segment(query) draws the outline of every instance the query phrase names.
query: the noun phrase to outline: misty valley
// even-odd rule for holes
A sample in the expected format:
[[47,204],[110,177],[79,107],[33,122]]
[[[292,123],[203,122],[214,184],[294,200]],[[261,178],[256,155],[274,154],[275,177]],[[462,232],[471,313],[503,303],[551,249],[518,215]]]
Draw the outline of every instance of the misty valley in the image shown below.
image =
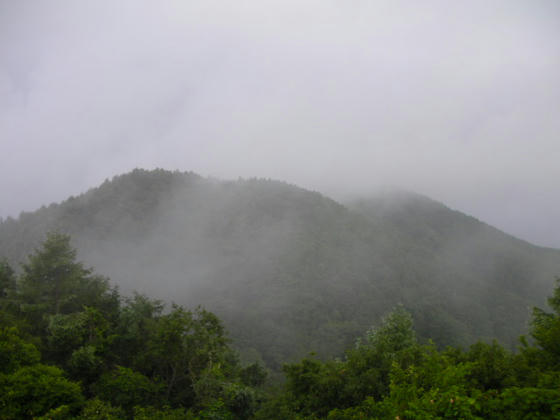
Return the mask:
[[264,179],[216,180],[188,172],[137,169],[106,181],[84,194],[0,221],[0,419],[421,419],[442,418],[485,419],[560,418],[560,282],[560,250],[535,246],[420,194],[393,189],[342,201],[283,182]]

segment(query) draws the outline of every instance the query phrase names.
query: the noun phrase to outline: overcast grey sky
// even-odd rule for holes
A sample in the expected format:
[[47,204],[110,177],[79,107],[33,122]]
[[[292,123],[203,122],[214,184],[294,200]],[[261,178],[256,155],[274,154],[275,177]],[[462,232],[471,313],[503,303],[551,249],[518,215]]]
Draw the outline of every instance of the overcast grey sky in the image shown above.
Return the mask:
[[0,216],[12,215],[75,195],[115,175],[137,167],[191,170],[206,176],[229,178],[258,176],[279,179],[340,197],[355,194],[368,194],[384,184],[417,191],[534,243],[560,247],[559,205],[560,153],[560,4],[558,0],[380,1],[366,0],[140,1],[48,1],[0,0]]

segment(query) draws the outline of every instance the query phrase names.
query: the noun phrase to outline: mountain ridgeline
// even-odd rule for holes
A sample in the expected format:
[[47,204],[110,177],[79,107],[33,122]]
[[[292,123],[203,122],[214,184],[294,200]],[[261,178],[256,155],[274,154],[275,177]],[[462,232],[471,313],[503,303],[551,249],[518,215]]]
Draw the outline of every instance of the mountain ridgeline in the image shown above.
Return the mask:
[[531,305],[542,306],[553,287],[553,278],[560,274],[560,251],[533,246],[421,195],[403,192],[388,192],[343,205],[318,193],[280,182],[267,180],[220,181],[182,172],[136,170],[117,177],[79,196],[0,223],[0,254],[16,267],[43,241],[47,232],[54,231],[70,234],[80,259],[108,277],[126,294],[134,290],[188,306],[202,305],[221,317],[246,361],[262,361],[275,371],[286,361],[295,361],[312,350],[322,357],[337,356],[399,302],[412,313],[419,336],[442,345],[466,345],[478,340],[496,339],[513,348],[520,333],[525,333]]

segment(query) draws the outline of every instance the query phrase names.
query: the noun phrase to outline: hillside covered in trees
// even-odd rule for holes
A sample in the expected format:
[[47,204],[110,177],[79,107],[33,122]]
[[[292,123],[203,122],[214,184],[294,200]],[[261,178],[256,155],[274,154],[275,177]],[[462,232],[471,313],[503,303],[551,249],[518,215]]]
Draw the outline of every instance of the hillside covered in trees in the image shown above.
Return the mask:
[[77,260],[67,235],[53,233],[25,261],[18,276],[6,261],[0,262],[0,419],[81,420],[152,419],[182,420],[187,419],[309,419],[347,420],[358,419],[527,419],[547,419],[560,417],[560,280],[548,302],[552,312],[534,307],[531,320],[531,342],[521,336],[519,352],[512,353],[497,343],[476,342],[466,350],[450,347],[440,351],[434,343],[419,344],[411,314],[400,304],[347,349],[344,357],[323,361],[311,357],[283,366],[287,381],[281,388],[264,390],[266,372],[257,364],[241,366],[218,317],[200,307],[190,310],[175,304],[165,310],[162,302],[137,294],[124,299],[105,277],[100,276]]
[[533,309],[531,332],[535,345],[529,345],[526,337],[521,337],[519,353],[511,353],[495,342],[489,343],[477,342],[465,350],[453,346],[439,351],[433,342],[420,346],[415,335],[412,317],[404,308],[398,307],[386,316],[377,328],[372,328],[347,351],[344,359],[337,359],[323,362],[310,358],[283,367],[288,380],[281,392],[264,402],[255,416],[256,419],[324,419],[333,420],[388,419],[556,419],[560,417],[560,283],[548,301],[553,311],[549,312],[537,308]]
[[111,278],[126,297],[135,290],[161,300],[194,307],[200,304],[221,317],[244,361],[261,363],[278,372],[286,361],[295,361],[314,350],[322,359],[343,355],[359,336],[399,303],[411,313],[421,344],[432,338],[439,345],[467,346],[478,340],[497,340],[511,350],[520,334],[526,332],[531,306],[542,306],[552,290],[551,279],[560,273],[560,251],[533,246],[425,197],[405,192],[389,192],[342,204],[322,195],[277,181],[257,180],[220,181],[180,172],[138,170],[114,178],[79,196],[0,223],[0,252],[15,270],[52,230],[71,235],[80,259]]
[[41,248],[29,256],[19,277],[6,261],[0,263],[0,419],[42,418],[47,419],[85,418],[89,419],[156,418],[248,418],[255,409],[258,393],[254,387],[263,384],[266,372],[256,364],[242,369],[235,354],[231,349],[221,321],[213,314],[199,307],[192,311],[176,305],[166,310],[161,302],[138,294],[124,300],[106,278],[98,275],[76,260],[76,251],[71,248],[69,236],[50,233]]

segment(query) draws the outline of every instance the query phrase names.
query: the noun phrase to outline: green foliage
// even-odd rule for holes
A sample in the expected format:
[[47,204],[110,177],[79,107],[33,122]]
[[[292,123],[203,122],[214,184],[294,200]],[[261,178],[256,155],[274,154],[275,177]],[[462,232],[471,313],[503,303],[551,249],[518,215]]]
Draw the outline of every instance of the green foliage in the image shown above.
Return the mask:
[[61,358],[82,346],[88,344],[98,344],[103,341],[109,326],[107,321],[99,311],[90,307],[84,307],[83,311],[66,314],[59,314],[48,316],[47,341],[49,351]]
[[[510,349],[516,345],[517,336],[526,330],[528,315],[525,307],[540,303],[550,291],[549,278],[560,271],[559,251],[539,248],[513,238],[430,199],[410,193],[394,192],[368,197],[361,202],[342,205],[322,195],[280,182],[256,179],[222,182],[180,172],[136,170],[108,181],[82,195],[0,223],[0,252],[14,268],[37,246],[50,229],[71,234],[80,254],[127,291],[142,287],[145,293],[192,307],[199,304],[219,314],[235,343],[246,357],[249,352],[273,371],[270,376],[277,377],[284,362],[297,360],[314,350],[321,358],[340,357],[369,326],[401,301],[412,314],[420,342],[433,339],[439,345],[467,346],[479,340],[490,341],[493,337]],[[38,320],[58,303],[75,306],[77,299],[55,300],[36,315]],[[121,358],[114,363],[127,364]]]
[[83,404],[83,397],[79,385],[71,382],[65,378],[62,370],[56,367],[39,364],[23,367],[10,374],[0,374],[0,419],[21,419],[37,417],[45,414],[50,410],[63,406],[68,406],[71,412],[75,412]]
[[[479,342],[472,345],[468,351],[452,348],[440,350],[433,344],[419,346],[415,341],[410,317],[401,306],[387,316],[380,327],[368,331],[355,348],[350,350],[345,361],[322,361],[306,359],[300,363],[285,366],[287,379],[283,392],[263,405],[256,415],[257,419],[272,419],[289,418],[341,420],[378,418],[383,419],[525,419],[532,418],[539,419],[560,418],[560,371],[557,364],[546,364],[555,354],[538,339],[553,334],[556,315],[546,314],[546,321],[542,322],[543,311],[535,311],[536,318],[533,324],[537,347],[525,343],[522,353],[514,355],[494,341],[490,344]],[[555,290],[554,299],[560,296],[560,282]],[[552,300],[551,305],[556,311],[560,306]]]
[[26,302],[26,310],[38,310],[50,314],[69,313],[81,309],[76,303],[75,289],[80,280],[90,275],[91,271],[84,268],[82,264],[75,262],[76,252],[70,245],[70,237],[57,233],[49,233],[41,248],[28,257],[28,263],[22,265],[24,273],[19,286],[22,299]]
[[513,387],[505,389],[501,394],[486,394],[484,403],[482,407],[482,417],[489,419],[502,419],[506,418],[511,419],[554,419],[560,418],[560,390],[556,389],[522,388]]
[[[162,303],[137,294],[121,303],[116,289],[111,289],[105,279],[96,276],[75,259],[75,252],[70,246],[69,236],[51,233],[41,248],[31,255],[22,275],[17,279],[15,290],[9,289],[2,301],[13,298],[15,303],[10,314],[2,310],[2,322],[9,326],[0,326],[0,419],[26,418],[61,419],[79,418],[88,419],[155,418],[193,418],[248,419],[255,410],[260,394],[252,387],[263,384],[266,372],[257,364],[242,369],[235,354],[229,347],[222,323],[215,315],[199,307],[191,311],[175,304],[167,313]],[[41,359],[56,366],[38,364]],[[25,335],[18,328],[19,324],[26,328]],[[84,404],[84,395],[91,399]],[[71,382],[68,377],[80,383]]]
[[14,271],[6,260],[0,258],[0,327],[18,325],[23,329],[27,328],[25,324],[17,319],[18,307],[16,296],[16,287],[17,279]]
[[357,406],[344,409],[336,408],[330,411],[327,417],[328,420],[358,420],[381,419],[393,419],[397,418],[395,414],[396,411],[394,407],[388,404],[380,403],[376,403],[372,397],[368,397]]
[[[148,358],[156,376],[162,380],[166,387],[166,399],[174,403],[190,405],[201,399],[206,393],[207,388],[211,388],[209,379],[215,371],[222,375],[221,368],[227,368],[227,355],[228,349],[223,327],[217,317],[202,308],[198,308],[194,311],[189,311],[174,304],[170,313],[160,316],[155,326],[154,339],[149,343]],[[203,388],[204,391],[196,391]]]
[[450,347],[442,350],[432,343],[418,344],[411,314],[400,305],[384,317],[379,325],[368,330],[346,353],[345,358],[325,361],[311,357],[284,366],[286,380],[282,390],[266,398],[258,387],[264,384],[266,370],[257,363],[243,368],[231,348],[222,322],[213,314],[199,307],[192,311],[175,304],[166,312],[162,303],[137,294],[121,303],[117,292],[75,260],[75,253],[69,246],[69,237],[55,234],[49,236],[43,248],[30,257],[27,267],[16,281],[16,287],[9,286],[2,302],[12,299],[18,305],[6,306],[2,320],[9,326],[0,327],[0,419],[24,418],[55,419],[81,418],[86,419],[138,418],[185,419],[396,419],[560,418],[560,280],[549,302],[552,313],[534,309],[531,333],[535,344],[524,340],[521,352],[514,355],[495,341],[491,343],[477,342],[465,350]]
[[343,366],[337,362],[329,363],[323,363],[319,361],[311,359],[304,359],[301,363],[297,364],[285,365],[285,371],[287,380],[286,385],[286,389],[291,398],[293,410],[305,415],[315,415],[322,416],[327,414],[329,410],[335,407],[344,406],[348,406],[347,395],[344,391],[345,380],[344,375]]
[[495,341],[490,344],[479,342],[471,346],[469,351],[466,355],[466,359],[471,363],[469,379],[482,391],[502,389],[516,384],[516,378],[514,377],[516,369],[515,362],[515,357],[496,342]]
[[256,397],[256,391],[251,387],[238,383],[230,382],[224,385],[223,394],[222,398],[227,409],[236,419],[248,419],[253,412],[257,404]]
[[165,407],[160,409],[152,407],[135,407],[134,412],[133,418],[136,420],[151,420],[155,419],[162,420],[194,420],[201,417],[196,416],[191,413],[187,413],[184,408],[179,408],[173,409],[169,407]]
[[84,344],[87,333],[86,324],[86,315],[83,311],[70,314],[61,314],[53,315],[48,318],[49,322],[47,329],[48,334],[47,338],[48,348],[55,355],[56,359],[60,362],[64,361],[72,352]]
[[248,366],[247,366],[241,370],[240,374],[240,378],[243,383],[248,386],[255,387],[264,385],[267,375],[266,370],[258,363],[254,363]]
[[96,394],[100,399],[110,402],[114,407],[121,407],[127,411],[131,411],[133,407],[144,405],[155,405],[163,393],[162,385],[153,382],[148,378],[140,373],[128,368],[119,366],[115,369],[102,375],[100,379],[95,386]]
[[408,348],[416,344],[416,336],[413,327],[413,322],[411,314],[400,304],[395,309],[382,319],[381,327],[377,328],[373,328],[367,331],[364,338],[358,341],[357,348],[373,348],[377,351],[387,354],[389,357],[404,349]]
[[0,302],[2,302],[15,292],[16,284],[16,279],[15,272],[9,264],[6,259],[0,259]]
[[0,328],[0,374],[9,374],[14,372],[23,366],[32,365],[38,363],[40,359],[40,353],[34,345],[22,339],[19,334],[17,328],[13,327]]
[[35,420],[65,420],[74,419],[74,417],[71,413],[71,408],[67,405],[63,405],[50,410],[44,415],[33,419]]
[[125,414],[123,410],[118,407],[114,407],[109,403],[96,398],[86,402],[82,411],[79,417],[76,417],[80,420],[120,420],[125,418]]
[[76,261],[76,250],[70,246],[70,236],[57,233],[49,233],[42,247],[28,257],[28,262],[22,265],[23,273],[18,284],[18,299],[20,303],[20,310],[24,316],[35,328],[35,333],[41,336],[45,334],[50,316],[54,315],[71,314],[82,311],[86,305],[96,308],[108,315],[117,311],[119,300],[116,290],[110,288],[107,279],[93,274],[92,269],[86,269],[82,263]]
[[95,347],[91,345],[85,345],[73,351],[70,358],[66,364],[68,373],[70,374],[72,378],[80,379],[84,385],[88,385],[95,381],[98,378],[102,371],[104,366],[104,360],[98,355]]
[[135,293],[132,298],[125,298],[125,304],[120,311],[114,332],[111,336],[108,344],[109,350],[107,356],[112,358],[115,364],[125,366],[129,366],[135,370],[148,374],[155,370],[154,361],[148,354],[152,341],[155,340],[155,333],[158,320],[163,310],[164,306],[162,302],[157,300],[153,300],[143,295]]
[[196,417],[199,419],[210,420],[234,420],[238,418],[232,413],[228,410],[224,402],[218,399],[212,402],[209,406],[200,411]]
[[383,319],[379,327],[368,330],[363,338],[358,340],[355,348],[348,351],[345,371],[347,378],[345,387],[346,393],[350,395],[354,404],[362,400],[368,395],[378,399],[382,398],[388,391],[391,369],[395,366],[406,366],[413,362],[418,356],[417,344],[411,316],[403,307],[399,305]]
[[553,296],[548,299],[549,306],[553,309],[553,313],[547,312],[538,308],[533,308],[533,316],[531,326],[531,333],[542,353],[542,357],[547,365],[552,364],[560,369],[560,278],[556,280],[557,284]]
[[[391,372],[396,369],[405,369],[414,361],[420,357],[420,351],[417,345],[410,315],[403,307],[399,306],[384,318],[379,327],[368,330],[363,338],[358,341],[355,347],[347,352],[345,361],[335,361],[323,362],[312,359],[304,359],[301,363],[285,365],[286,380],[285,391],[289,409],[304,416],[326,417],[330,411],[356,406],[370,396],[379,401],[390,392]],[[265,409],[258,415],[264,415]]]

